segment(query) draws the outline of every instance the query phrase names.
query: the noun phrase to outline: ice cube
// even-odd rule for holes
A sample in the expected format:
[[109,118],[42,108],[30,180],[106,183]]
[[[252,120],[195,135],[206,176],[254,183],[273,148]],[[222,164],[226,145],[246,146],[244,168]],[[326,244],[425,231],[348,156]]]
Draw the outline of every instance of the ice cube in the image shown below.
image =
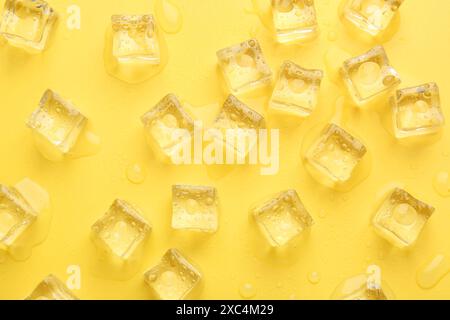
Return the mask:
[[279,43],[286,43],[311,39],[317,35],[318,28],[314,4],[314,0],[274,0],[272,2],[273,20],[276,33],[276,38]]
[[317,105],[320,86],[323,76],[323,72],[319,70],[312,70],[304,69],[290,61],[283,62],[283,64],[276,84],[269,104],[271,110],[277,112],[292,114],[302,117],[306,117],[310,115]]
[[276,247],[284,245],[296,237],[306,229],[313,225],[313,220],[304,206],[295,190],[287,190],[270,197],[269,199],[253,207],[250,211],[255,219],[260,230],[272,246]]
[[[241,157],[245,157],[255,145],[255,141],[251,138],[252,134],[256,135],[256,133],[251,130],[256,130],[265,128],[265,118],[256,112],[232,95],[229,95],[224,103],[222,108],[213,125],[213,128],[221,131],[223,141],[227,150],[236,154]],[[240,144],[241,141],[245,144]]]
[[373,224],[378,234],[389,241],[394,245],[401,248],[413,245],[428,220],[434,211],[433,207],[415,198],[407,192],[396,187],[389,195],[376,213],[373,219]]
[[394,131],[397,138],[401,138],[434,133],[438,132],[444,125],[445,121],[440,104],[440,99],[438,86],[434,83],[429,83],[420,86],[398,90],[393,98],[391,98],[391,103],[393,110]]
[[169,249],[161,259],[160,263],[145,273],[144,277],[146,282],[158,298],[162,300],[181,300],[186,298],[199,283],[202,277],[201,273],[176,249]]
[[383,34],[388,28],[397,12],[397,11],[404,0],[346,0],[343,12],[343,18],[357,28],[373,37],[376,37]]
[[270,83],[272,77],[272,73],[264,58],[259,42],[255,39],[251,39],[244,42],[221,50],[217,52],[217,55],[221,69],[228,87],[232,93],[237,95],[248,92],[266,85]]
[[160,48],[156,32],[156,27],[154,19],[152,15],[113,15],[111,19],[113,32],[113,38],[112,53],[119,63],[128,63],[143,62],[155,64],[160,64]]
[[78,300],[78,298],[72,294],[65,284],[53,275],[49,275],[42,281],[26,299],[27,300]]
[[36,144],[43,155],[50,160],[59,161],[72,150],[87,122],[87,118],[83,115],[68,101],[64,99],[52,90],[47,90],[40,101],[38,109],[33,113],[28,121],[27,125],[32,129]]
[[215,232],[218,228],[218,203],[217,192],[214,187],[204,186],[182,185],[174,185],[172,188],[172,227],[175,229],[186,229],[205,232]]
[[351,58],[345,61],[340,71],[341,76],[353,101],[359,106],[366,104],[372,101],[383,94],[390,91],[396,87],[401,81],[397,72],[390,64],[383,46],[377,46],[367,52],[359,56]]
[[366,148],[362,143],[346,131],[335,124],[330,124],[325,127],[317,141],[309,148],[306,154],[306,159],[307,163],[312,170],[316,172],[321,181],[323,181],[325,185],[334,186],[345,183],[350,180],[357,166],[367,152]]
[[194,121],[188,113],[187,113],[178,99],[174,94],[168,94],[152,109],[141,117],[141,119],[145,127],[146,136],[149,143],[159,159],[164,161],[171,157],[174,149],[178,144],[182,142],[183,136],[174,133],[180,130],[185,130],[189,133],[192,134],[194,126]]
[[54,22],[56,19],[56,15],[52,8],[44,0],[6,0],[2,16],[2,20],[0,26],[0,33],[11,45],[22,48],[32,52],[41,52],[45,47]]
[[0,185],[0,244],[7,247],[11,246],[36,219],[37,214],[21,194],[15,188],[2,185]]
[[115,200],[110,208],[103,217],[98,220],[92,227],[94,241],[98,248],[108,254],[110,253],[114,256],[126,261],[141,249],[151,230],[151,226],[141,215],[139,211],[130,204],[122,200]]

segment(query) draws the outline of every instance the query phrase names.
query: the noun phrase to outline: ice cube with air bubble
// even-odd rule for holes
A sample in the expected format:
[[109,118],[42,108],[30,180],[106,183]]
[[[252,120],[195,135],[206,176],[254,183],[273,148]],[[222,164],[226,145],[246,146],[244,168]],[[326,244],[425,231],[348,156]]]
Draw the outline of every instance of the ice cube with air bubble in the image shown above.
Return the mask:
[[396,187],[386,198],[377,211],[372,221],[374,227],[377,233],[397,247],[404,248],[413,245],[416,241],[435,209],[428,204],[417,199],[405,190]]
[[56,18],[56,14],[46,1],[40,0],[6,0],[3,11],[0,26],[0,36],[4,37],[10,45],[24,49],[32,53],[38,53],[44,50],[46,46]]
[[73,104],[52,90],[47,90],[41,99],[38,108],[32,114],[29,119],[27,124],[32,130],[33,136],[37,147],[44,157],[53,161],[59,161],[64,159],[64,157],[70,153],[76,144],[87,122],[87,118],[77,110]]
[[38,285],[33,291],[25,300],[79,300],[67,287],[63,282],[53,275],[49,275],[41,282]]
[[144,125],[146,137],[148,142],[158,159],[162,161],[166,161],[171,158],[177,147],[181,143],[187,138],[192,135],[194,128],[194,120],[184,107],[177,97],[173,94],[168,94],[154,107],[142,116],[141,120]]
[[314,0],[272,0],[272,8],[273,22],[277,41],[280,43],[284,43],[299,42],[309,40],[315,37],[318,32],[318,25],[316,16],[316,12],[314,4]]
[[156,32],[156,25],[152,15],[113,15],[111,18],[113,33],[112,56],[116,58],[119,64],[145,63],[154,64],[159,64],[161,59],[160,54],[160,48]]
[[367,152],[366,148],[362,142],[338,125],[331,123],[326,126],[321,132],[316,140],[312,144],[306,152],[306,163],[308,168],[315,178],[325,185],[331,187],[338,187],[344,185],[352,179],[358,166]]
[[364,54],[345,60],[340,70],[340,74],[343,81],[351,98],[356,105],[362,106],[379,99],[394,89],[401,81],[398,72],[391,66],[385,50],[382,46],[376,46]]
[[0,247],[6,250],[35,222],[38,214],[31,206],[18,190],[13,187],[9,187],[4,185],[0,185]]
[[151,230],[151,226],[143,217],[139,210],[126,201],[117,199],[113,203],[109,209],[92,227],[92,237],[95,244],[102,254],[113,257],[118,257],[122,262],[135,257],[140,253]]
[[402,89],[397,91],[391,99],[391,105],[393,117],[393,121],[395,136],[400,139],[410,137],[431,134],[439,132],[443,128],[445,121],[440,100],[439,89],[436,83],[428,83],[419,86]]
[[342,15],[346,22],[350,23],[351,26],[357,28],[357,30],[365,33],[374,38],[376,38],[383,35],[386,30],[390,27],[394,18],[398,12],[403,0],[346,0],[343,8]]
[[198,288],[200,282],[202,278],[201,272],[176,249],[169,249],[164,255],[158,264],[145,273],[144,277],[145,281],[152,290],[156,297],[162,300],[180,300],[188,298],[192,293],[194,289]]
[[215,232],[218,228],[218,201],[217,190],[213,187],[208,186],[180,185],[174,185],[172,188],[172,226],[174,229],[198,231],[203,232]]
[[290,61],[285,61],[282,66],[269,103],[270,111],[280,114],[288,114],[297,116],[302,118],[308,116],[313,112],[317,105],[318,101],[320,87],[323,76],[323,72],[320,70],[311,70],[303,68]]
[[270,196],[265,200],[252,207],[250,211],[258,226],[263,235],[272,246],[277,247],[285,245],[301,234],[301,233],[313,225],[313,220],[301,201],[296,191],[291,189]]
[[221,50],[217,52],[217,56],[222,73],[228,88],[232,94],[238,95],[252,91],[270,84],[272,77],[272,73],[263,55],[259,42],[255,39],[251,39],[241,43]]

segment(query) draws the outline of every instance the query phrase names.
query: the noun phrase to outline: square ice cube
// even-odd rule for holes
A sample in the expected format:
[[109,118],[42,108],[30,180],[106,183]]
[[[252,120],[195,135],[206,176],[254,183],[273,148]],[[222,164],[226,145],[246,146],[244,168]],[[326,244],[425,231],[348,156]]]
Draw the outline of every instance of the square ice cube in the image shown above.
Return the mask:
[[218,201],[217,192],[214,187],[204,186],[182,185],[174,185],[172,188],[172,227],[175,229],[188,229],[196,231],[209,232],[215,232],[218,228]]
[[213,125],[213,129],[220,130],[225,147],[229,151],[236,154],[241,157],[245,157],[255,145],[257,135],[256,130],[265,128],[265,118],[232,95],[229,95],[224,103],[222,108]]
[[296,237],[303,231],[313,225],[313,219],[305,208],[295,190],[287,190],[270,197],[269,199],[257,205],[251,209],[251,213],[256,221],[259,228],[263,234],[272,246],[276,247],[284,245]]
[[160,263],[145,273],[144,277],[146,282],[159,299],[164,300],[181,300],[186,298],[199,283],[202,277],[201,273],[176,249],[169,249],[161,259]]
[[288,113],[300,116],[301,117],[306,117],[310,115],[317,105],[320,86],[323,76],[323,72],[319,70],[310,70],[302,68],[290,61],[283,62],[283,64],[269,104],[271,110],[277,112]]
[[0,244],[8,247],[13,244],[16,239],[20,237],[27,228],[36,220],[37,214],[19,192],[15,188],[2,185],[0,185]]
[[64,283],[57,278],[53,275],[49,275],[42,281],[26,299],[27,300],[78,300],[78,298],[71,293]]
[[439,131],[444,126],[445,122],[444,116],[441,109],[439,91],[438,86],[434,83],[429,83],[420,86],[398,90],[393,98],[391,98],[391,105],[393,109],[393,118],[395,135],[398,138],[435,133]]
[[125,260],[129,259],[135,252],[142,247],[151,230],[151,226],[141,215],[139,211],[130,204],[122,200],[115,200],[110,208],[103,217],[98,220],[92,227],[94,241],[99,249],[103,249],[107,253],[111,253],[115,256]]
[[351,58],[345,61],[340,71],[341,76],[346,86],[351,97],[356,104],[360,106],[365,104],[376,98],[376,97],[393,89],[401,82],[400,78],[397,72],[390,64],[383,46],[377,46],[367,52],[359,56]]
[[279,43],[285,43],[310,39],[317,35],[318,28],[314,3],[314,0],[273,0],[272,5],[273,21],[276,33],[276,38]]
[[306,159],[309,165],[323,178],[334,183],[344,183],[350,180],[355,169],[366,153],[366,148],[362,143],[342,128],[334,124],[329,124],[323,130],[319,138],[309,149],[306,155]]
[[27,124],[33,131],[33,134],[38,147],[45,147],[49,153],[55,154],[55,157],[61,157],[69,153],[76,143],[87,122],[86,117],[79,112],[70,102],[64,99],[52,90],[47,90],[42,97],[37,110],[33,112]]
[[375,37],[383,33],[389,26],[396,13],[403,1],[404,0],[347,0],[344,6],[343,15],[344,19],[345,19],[360,30],[367,33],[372,36]]
[[396,187],[389,195],[376,213],[373,219],[373,224],[378,234],[396,246],[401,248],[410,246],[414,244],[425,225],[428,220],[434,212],[434,208],[427,204],[415,198],[407,192]]
[[113,38],[112,53],[119,63],[131,63],[140,61],[155,64],[160,64],[160,48],[156,32],[156,27],[154,19],[152,15],[113,15],[111,19],[113,32]]
[[144,125],[147,139],[152,148],[158,157],[162,160],[169,158],[172,154],[175,146],[182,142],[183,136],[175,133],[180,130],[185,130],[191,134],[193,133],[194,121],[188,113],[187,113],[178,99],[174,94],[168,94],[152,109],[141,117],[141,119]]
[[6,0],[2,16],[2,20],[0,26],[0,33],[11,45],[37,52],[42,51],[45,47],[54,22],[56,19],[56,15],[52,8],[44,0]]
[[255,39],[251,39],[241,43],[221,50],[217,52],[217,55],[224,78],[231,93],[238,95],[266,85],[270,83],[272,77],[272,73],[264,58],[259,42]]

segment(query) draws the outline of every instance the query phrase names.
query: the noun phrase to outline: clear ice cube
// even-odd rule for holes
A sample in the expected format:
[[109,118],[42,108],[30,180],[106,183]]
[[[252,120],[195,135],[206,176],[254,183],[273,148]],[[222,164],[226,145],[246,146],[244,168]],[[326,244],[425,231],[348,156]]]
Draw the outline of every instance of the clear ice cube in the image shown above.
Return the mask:
[[362,143],[346,131],[335,124],[329,124],[323,130],[319,138],[309,149],[306,155],[306,159],[308,163],[325,181],[329,181],[333,184],[337,184],[344,183],[350,180],[357,166],[364,156],[367,150]]
[[67,288],[65,284],[53,275],[49,275],[42,281],[26,299],[27,300],[78,300],[78,298]]
[[7,247],[11,246],[36,219],[37,214],[30,205],[19,192],[15,188],[2,185],[0,185],[0,245]]
[[162,300],[181,300],[186,298],[199,283],[202,277],[201,273],[176,249],[169,249],[161,259],[160,263],[145,273],[144,277],[146,282],[158,298]]
[[168,94],[152,109],[141,117],[141,119],[144,125],[147,139],[153,150],[159,159],[164,160],[170,158],[174,151],[174,149],[178,144],[182,142],[183,136],[175,133],[181,129],[183,130],[187,130],[188,133],[193,133],[194,121],[188,113],[187,113],[178,99],[174,94]]
[[340,71],[341,76],[346,86],[351,97],[356,104],[360,106],[372,101],[382,94],[390,91],[396,87],[401,81],[397,72],[390,64],[383,46],[377,46],[367,52],[359,56],[351,58],[345,61]]
[[311,39],[312,38],[317,35],[318,28],[314,4],[314,0],[273,0],[272,5],[273,21],[275,29],[277,41],[281,43],[285,43]]
[[[255,141],[251,138],[252,134],[257,134],[252,130],[256,130],[265,128],[265,122],[264,117],[250,108],[234,96],[230,94],[224,103],[222,108],[213,125],[214,129],[220,130],[222,139],[227,150],[236,154],[241,157],[245,157],[252,149],[255,145]],[[241,146],[240,142],[244,142]]]
[[156,32],[156,27],[154,19],[152,15],[113,15],[111,19],[113,32],[113,38],[112,53],[119,63],[126,63],[145,62],[155,64],[159,64],[161,59],[160,56],[160,48]]
[[272,73],[264,58],[259,42],[255,39],[251,39],[244,42],[221,50],[217,52],[217,55],[221,69],[228,87],[232,91],[230,92],[237,95],[268,85],[270,82],[272,77]]
[[52,8],[44,0],[6,0],[2,16],[2,20],[0,26],[0,33],[11,45],[23,48],[35,52],[41,52],[45,47],[54,22],[56,19],[56,15]]
[[407,192],[396,187],[389,195],[376,213],[373,219],[373,224],[378,234],[396,246],[401,248],[410,246],[414,244],[428,220],[434,212],[434,208],[427,204],[415,198]]
[[302,68],[290,61],[286,61],[282,65],[279,76],[272,95],[269,105],[272,111],[293,114],[302,117],[306,117],[310,115],[317,105],[320,86],[323,76],[323,72],[319,70],[310,70]]
[[175,229],[185,229],[206,232],[215,232],[218,228],[218,201],[217,192],[214,187],[204,186],[182,185],[174,185],[172,188],[172,227]]
[[396,92],[395,96],[391,98],[391,103],[393,110],[393,117],[395,136],[399,138],[435,133],[441,129],[445,123],[444,115],[441,109],[439,91],[438,86],[434,83],[430,83],[419,86],[403,89]]
[[40,101],[38,109],[34,111],[28,121],[27,125],[32,129],[36,144],[46,157],[52,160],[58,160],[70,152],[75,145],[79,137],[87,122],[87,118],[83,115],[68,101],[64,99],[52,90],[47,90]]
[[373,37],[376,37],[382,34],[388,28],[397,12],[403,0],[346,0],[343,12],[343,17],[355,27]]
[[112,255],[124,260],[128,259],[136,253],[143,245],[151,230],[151,226],[141,215],[139,211],[130,204],[122,200],[115,200],[110,208],[103,217],[98,220],[92,227],[94,241],[98,248],[102,250],[107,254],[111,253]]
[[257,205],[251,209],[251,213],[255,219],[260,230],[272,246],[276,247],[284,245],[296,237],[313,224],[313,219],[305,208],[295,190],[287,190],[270,197],[269,199]]

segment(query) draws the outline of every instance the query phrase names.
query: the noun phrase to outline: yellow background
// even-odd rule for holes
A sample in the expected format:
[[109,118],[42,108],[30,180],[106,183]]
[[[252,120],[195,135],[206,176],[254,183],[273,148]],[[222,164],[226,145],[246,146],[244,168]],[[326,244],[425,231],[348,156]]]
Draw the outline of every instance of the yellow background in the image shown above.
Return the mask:
[[[0,182],[11,185],[27,175],[50,191],[54,212],[51,229],[46,241],[34,250],[31,258],[25,262],[8,261],[0,266],[0,299],[23,299],[50,272],[64,280],[68,264],[80,265],[82,272],[82,287],[74,292],[81,299],[147,299],[151,297],[142,277],[143,272],[156,263],[168,248],[175,246],[200,267],[204,275],[204,287],[199,299],[239,298],[239,287],[247,282],[256,286],[256,298],[283,299],[326,299],[343,279],[365,271],[367,266],[374,263],[382,267],[382,276],[398,298],[450,298],[450,277],[445,278],[432,290],[422,290],[415,282],[417,268],[439,252],[449,254],[450,202],[433,191],[432,181],[437,172],[450,169],[450,131],[445,129],[443,138],[434,145],[411,149],[399,146],[383,127],[376,112],[356,110],[346,106],[351,115],[348,127],[362,137],[373,155],[372,172],[365,181],[349,193],[335,193],[317,184],[300,163],[299,155],[302,137],[314,125],[330,118],[334,111],[336,99],[342,94],[327,78],[323,81],[322,100],[317,112],[297,129],[281,131],[281,165],[279,175],[261,176],[257,167],[238,168],[222,179],[212,179],[203,166],[169,166],[156,163],[145,141],[139,117],[170,91],[195,105],[220,104],[226,99],[219,85],[215,54],[217,50],[256,36],[274,73],[286,58],[306,67],[324,69],[324,56],[329,46],[336,45],[356,55],[371,47],[349,37],[337,17],[338,0],[317,0],[316,4],[321,33],[318,39],[306,46],[278,46],[256,16],[249,13],[251,0],[179,0],[185,24],[179,33],[165,35],[170,55],[168,64],[162,73],[142,84],[128,85],[106,74],[103,62],[104,34],[113,13],[146,13],[153,10],[149,0],[80,0],[76,1],[48,0],[60,16],[51,45],[43,54],[31,56],[4,45],[0,47]],[[445,0],[406,0],[401,9],[401,23],[399,31],[385,46],[392,64],[403,77],[402,87],[435,81],[440,85],[443,109],[448,121],[450,58],[450,2]],[[97,278],[89,270],[90,227],[118,196],[137,205],[154,226],[140,272],[129,281],[116,281]],[[43,91],[50,88],[72,101],[95,125],[103,140],[102,151],[93,157],[61,163],[52,163],[43,159],[34,146],[24,121],[36,107]],[[400,183],[419,198],[435,206],[436,210],[415,247],[407,251],[394,249],[375,235],[369,224],[374,209],[379,203],[379,193],[392,183]],[[248,216],[247,210],[251,204],[267,195],[287,188],[295,188],[316,222],[309,235],[279,253],[270,249]],[[171,185],[176,183],[215,185],[218,189],[221,202],[220,228],[216,234],[208,236],[179,234],[170,229]],[[125,177],[126,166],[137,162],[146,168],[147,177],[144,183],[134,186]],[[81,30],[70,30],[66,27],[67,7],[76,3],[81,9]],[[266,98],[244,100],[254,109],[264,112]],[[308,280],[308,273],[319,272],[321,282],[312,285]],[[329,41],[329,31],[337,32],[337,42]]]

